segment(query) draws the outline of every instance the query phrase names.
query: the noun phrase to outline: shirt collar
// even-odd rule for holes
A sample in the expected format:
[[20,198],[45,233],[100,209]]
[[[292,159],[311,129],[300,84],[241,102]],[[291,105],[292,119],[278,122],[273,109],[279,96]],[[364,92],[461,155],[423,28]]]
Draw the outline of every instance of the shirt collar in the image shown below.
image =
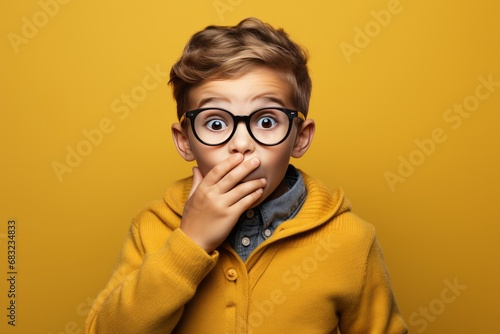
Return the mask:
[[297,212],[300,208],[304,201],[306,196],[306,188],[301,173],[292,165],[289,166],[285,175],[285,182],[289,189],[289,190],[279,197],[263,203],[258,208],[260,211],[262,219],[263,227],[267,228],[271,226],[276,227],[282,222],[294,217]]

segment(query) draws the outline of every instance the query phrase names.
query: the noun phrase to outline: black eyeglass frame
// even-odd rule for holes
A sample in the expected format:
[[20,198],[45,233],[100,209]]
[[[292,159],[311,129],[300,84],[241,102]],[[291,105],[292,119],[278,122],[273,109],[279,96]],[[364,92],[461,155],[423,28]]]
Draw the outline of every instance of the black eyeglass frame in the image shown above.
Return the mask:
[[[264,146],[275,146],[280,144],[286,140],[290,133],[293,123],[293,119],[297,117],[303,121],[306,119],[304,114],[302,112],[282,107],[265,107],[254,111],[248,115],[243,116],[235,115],[226,109],[214,107],[207,107],[188,111],[184,114],[182,116],[179,121],[181,125],[187,117],[190,121],[193,132],[198,141],[199,141],[203,144],[209,146],[218,146],[226,144],[233,136],[236,131],[237,126],[240,122],[244,122],[248,132],[254,141]],[[270,110],[268,109],[280,110],[288,116],[289,120],[288,129],[283,139],[273,144],[267,144],[260,141],[255,137],[251,130],[250,124],[250,120],[253,115],[263,110]],[[195,127],[195,118],[202,112],[208,110],[219,110],[228,113],[232,117],[234,124],[231,134],[225,140],[220,143],[212,144],[207,143],[200,138],[196,132]]]

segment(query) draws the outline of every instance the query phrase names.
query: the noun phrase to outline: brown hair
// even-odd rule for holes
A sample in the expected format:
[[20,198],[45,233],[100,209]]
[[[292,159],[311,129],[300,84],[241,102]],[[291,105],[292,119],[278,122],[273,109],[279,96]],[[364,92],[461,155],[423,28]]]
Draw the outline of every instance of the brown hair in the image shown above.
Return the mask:
[[265,66],[283,73],[290,85],[292,93],[292,101],[295,107],[307,115],[312,85],[307,66],[308,55],[306,51],[290,39],[284,29],[275,29],[255,18],[249,18],[242,20],[237,26],[209,26],[193,35],[187,44],[180,59],[172,66],[169,83],[173,88],[173,94],[177,104],[177,114],[179,118],[188,110],[188,96],[190,89],[208,80],[227,79],[234,78],[247,72],[254,66]]

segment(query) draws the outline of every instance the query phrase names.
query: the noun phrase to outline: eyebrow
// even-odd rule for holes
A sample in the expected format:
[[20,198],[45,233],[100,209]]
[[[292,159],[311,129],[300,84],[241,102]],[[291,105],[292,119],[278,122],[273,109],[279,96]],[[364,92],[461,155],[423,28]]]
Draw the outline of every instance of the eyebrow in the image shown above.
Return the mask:
[[230,102],[229,99],[221,97],[209,97],[205,98],[202,98],[204,99],[200,100],[196,107],[196,108],[200,108],[205,105],[209,103],[216,102],[221,102],[219,101],[226,102]]
[[[263,94],[253,98],[251,101],[260,100],[262,100],[276,103],[283,107],[287,106],[286,105],[284,101],[282,99],[272,95]],[[229,102],[231,101],[227,98],[218,96],[213,96],[205,98],[204,98],[199,101],[196,108],[200,108],[206,105],[207,104],[215,102]]]

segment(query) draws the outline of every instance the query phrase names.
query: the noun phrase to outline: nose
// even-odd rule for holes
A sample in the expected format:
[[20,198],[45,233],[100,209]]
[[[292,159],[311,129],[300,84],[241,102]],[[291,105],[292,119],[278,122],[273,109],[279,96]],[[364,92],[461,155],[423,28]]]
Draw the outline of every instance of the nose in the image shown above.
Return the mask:
[[255,148],[256,143],[250,135],[248,131],[244,122],[241,122],[236,125],[236,130],[233,136],[230,140],[228,144],[229,144],[229,149],[231,153],[238,153],[247,154],[253,152]]

